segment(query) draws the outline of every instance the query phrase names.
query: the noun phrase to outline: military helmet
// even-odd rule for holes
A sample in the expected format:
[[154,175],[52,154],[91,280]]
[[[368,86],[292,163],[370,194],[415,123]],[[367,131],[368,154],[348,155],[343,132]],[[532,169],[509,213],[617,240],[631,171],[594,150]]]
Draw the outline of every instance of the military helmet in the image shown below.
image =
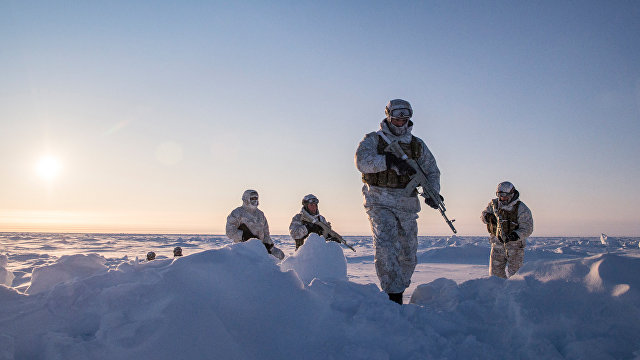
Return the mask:
[[305,196],[304,196],[302,200],[302,205],[306,205],[311,203],[316,204],[320,203],[319,202],[318,198],[314,195],[313,194],[309,194]]
[[385,108],[385,114],[387,118],[411,118],[413,113],[411,106],[409,102],[401,99],[394,99],[389,101]]
[[183,255],[182,252],[182,248],[178,246],[179,247],[175,247],[173,250],[174,257],[182,256]]
[[512,200],[514,195],[516,191],[515,187],[512,183],[508,181],[504,181],[504,182],[499,183],[496,190],[496,195],[499,199],[501,197],[505,197],[508,199],[502,203],[508,203]]

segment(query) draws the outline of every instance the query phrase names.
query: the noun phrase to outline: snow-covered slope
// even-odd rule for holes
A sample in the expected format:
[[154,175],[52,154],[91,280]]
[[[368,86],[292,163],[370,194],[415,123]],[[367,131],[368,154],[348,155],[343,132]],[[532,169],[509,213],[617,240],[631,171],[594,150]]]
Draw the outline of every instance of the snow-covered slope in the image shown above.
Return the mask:
[[[449,359],[556,358],[623,359],[640,355],[640,282],[637,277],[640,267],[637,250],[623,249],[615,253],[593,255],[592,243],[582,244],[583,256],[573,254],[562,259],[544,258],[527,262],[518,275],[510,279],[482,278],[456,283],[443,272],[440,279],[419,285],[412,298],[413,304],[399,306],[389,301],[376,285],[346,281],[342,266],[347,263],[337,243],[326,243],[310,237],[310,243],[281,263],[264,251],[258,240],[195,251],[178,259],[161,258],[147,263],[124,259],[105,272],[105,257],[79,254],[63,257],[42,265],[38,271],[49,276],[34,276],[31,286],[42,290],[25,295],[12,288],[0,287],[0,359],[190,359],[213,358],[236,359]],[[429,248],[459,248],[463,256],[474,242],[432,241]],[[566,247],[580,254],[580,245],[564,243]],[[335,270],[328,271],[322,267],[323,263]],[[358,250],[366,253],[366,247],[360,246]]]

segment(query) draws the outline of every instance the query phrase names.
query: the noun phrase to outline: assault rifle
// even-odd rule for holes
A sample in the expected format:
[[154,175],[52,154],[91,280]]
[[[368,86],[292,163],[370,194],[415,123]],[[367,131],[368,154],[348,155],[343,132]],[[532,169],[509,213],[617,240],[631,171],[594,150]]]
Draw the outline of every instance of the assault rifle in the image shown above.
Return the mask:
[[491,206],[493,213],[496,218],[497,222],[496,227],[496,236],[500,241],[504,243],[504,241],[502,238],[503,234],[502,223],[503,222],[499,215],[499,213],[496,207],[495,201],[491,201]]
[[425,172],[417,162],[406,155],[397,141],[391,141],[382,131],[378,131],[378,133],[389,145],[383,150],[392,154],[404,161],[414,169],[416,173],[410,176],[410,181],[404,190],[404,196],[411,196],[415,190],[416,192],[418,187],[422,187],[422,192],[418,194],[426,199],[429,198],[433,200],[437,206],[437,208],[455,235],[457,231],[453,225],[455,219],[451,220],[448,219],[445,213],[446,209],[440,195],[432,188],[427,179],[427,176]]
[[517,223],[511,222],[508,220],[502,219],[499,215],[499,214],[498,210],[496,206],[496,201],[495,203],[492,199],[491,205],[493,213],[496,218],[497,222],[496,229],[496,236],[502,243],[506,243],[507,241],[505,236],[503,227],[503,223],[511,223],[511,225],[517,225]]
[[323,222],[312,216],[304,209],[302,209],[301,214],[301,220],[307,222],[315,224],[321,227],[323,231],[323,235],[322,236],[326,239],[335,239],[350,249],[355,252],[356,250],[343,239],[341,235],[332,230],[331,225]]
[[493,213],[496,218],[497,222],[496,227],[496,236],[498,239],[503,245],[504,251],[505,251],[505,255],[508,256],[508,250],[506,246],[506,242],[502,239],[503,234],[502,223],[503,222],[500,216],[496,207],[496,203],[492,200],[491,205]]

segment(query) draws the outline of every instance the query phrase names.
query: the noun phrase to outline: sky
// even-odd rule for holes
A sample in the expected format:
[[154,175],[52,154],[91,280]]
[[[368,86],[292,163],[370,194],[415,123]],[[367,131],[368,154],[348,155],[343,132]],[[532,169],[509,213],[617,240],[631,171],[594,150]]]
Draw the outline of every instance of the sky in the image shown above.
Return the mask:
[[[137,2],[1,1],[0,6],[0,207],[0,231],[52,231],[223,234],[227,215],[240,204],[243,190],[256,189],[273,234],[286,234],[303,196],[311,192],[320,198],[320,211],[342,235],[368,235],[371,231],[362,203],[361,178],[354,164],[355,149],[366,133],[378,130],[388,100],[402,97],[414,106],[413,133],[425,141],[437,160],[448,218],[455,218],[459,236],[486,234],[480,215],[501,181],[511,180],[534,215],[534,236],[640,236],[640,160],[640,3],[628,1],[535,2],[483,1],[349,1]],[[452,234],[437,211],[423,207],[418,222],[420,235]]]

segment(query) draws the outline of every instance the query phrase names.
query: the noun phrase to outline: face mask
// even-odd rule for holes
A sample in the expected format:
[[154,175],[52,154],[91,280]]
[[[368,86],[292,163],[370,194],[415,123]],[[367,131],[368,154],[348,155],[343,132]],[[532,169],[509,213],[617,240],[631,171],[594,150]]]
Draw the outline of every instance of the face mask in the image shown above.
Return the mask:
[[408,130],[408,121],[407,121],[401,126],[400,127],[396,126],[389,120],[387,123],[388,127],[393,134],[397,136],[401,136],[406,134]]

